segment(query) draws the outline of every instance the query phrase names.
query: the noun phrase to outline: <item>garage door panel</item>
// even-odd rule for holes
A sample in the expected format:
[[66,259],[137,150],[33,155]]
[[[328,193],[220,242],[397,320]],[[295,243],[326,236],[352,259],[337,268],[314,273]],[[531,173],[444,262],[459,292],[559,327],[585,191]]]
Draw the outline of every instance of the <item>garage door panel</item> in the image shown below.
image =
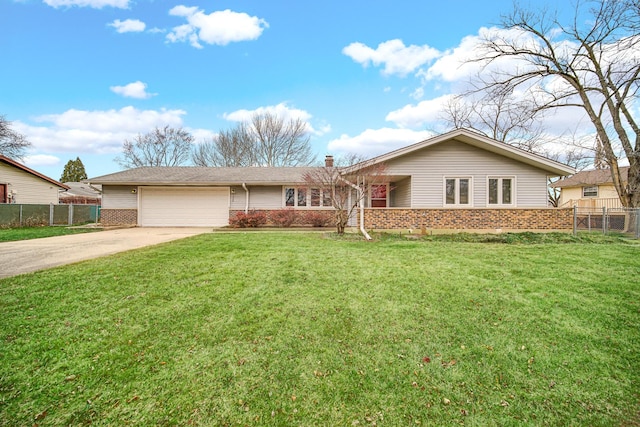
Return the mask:
[[151,187],[140,187],[140,200],[139,221],[141,226],[223,226],[228,225],[229,213],[229,187],[203,188],[177,187],[173,188]]

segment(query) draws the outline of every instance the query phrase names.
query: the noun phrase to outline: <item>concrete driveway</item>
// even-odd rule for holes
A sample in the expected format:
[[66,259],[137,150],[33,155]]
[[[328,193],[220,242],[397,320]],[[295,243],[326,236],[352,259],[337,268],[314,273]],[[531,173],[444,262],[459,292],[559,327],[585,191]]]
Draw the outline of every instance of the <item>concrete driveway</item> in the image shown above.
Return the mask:
[[36,271],[108,255],[205,233],[212,232],[212,228],[128,228],[88,233],[20,241],[0,243],[0,278]]

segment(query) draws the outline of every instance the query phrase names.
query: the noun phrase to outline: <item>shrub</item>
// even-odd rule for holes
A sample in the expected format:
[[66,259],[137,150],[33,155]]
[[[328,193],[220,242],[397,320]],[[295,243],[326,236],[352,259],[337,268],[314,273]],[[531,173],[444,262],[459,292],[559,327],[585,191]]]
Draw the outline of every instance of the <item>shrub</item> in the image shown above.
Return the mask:
[[266,213],[260,211],[256,211],[252,210],[247,213],[241,212],[237,212],[234,217],[229,219],[230,226],[234,228],[255,228],[263,225],[267,223],[267,218]]
[[314,227],[325,227],[330,224],[334,217],[334,212],[316,211],[307,211],[304,216],[304,222],[313,226]]
[[272,223],[280,227],[290,227],[294,223],[297,218],[297,214],[296,211],[290,208],[284,208],[286,209],[275,210],[270,213],[270,218]]

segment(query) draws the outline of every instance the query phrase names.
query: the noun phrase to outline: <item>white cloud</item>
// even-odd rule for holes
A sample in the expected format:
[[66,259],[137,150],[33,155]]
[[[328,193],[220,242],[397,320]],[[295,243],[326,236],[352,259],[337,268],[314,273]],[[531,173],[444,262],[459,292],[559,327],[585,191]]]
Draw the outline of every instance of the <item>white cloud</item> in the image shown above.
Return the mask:
[[444,95],[433,99],[422,101],[415,105],[409,104],[397,110],[392,111],[386,116],[385,120],[390,121],[402,128],[415,128],[422,127],[428,123],[433,123],[439,121],[443,106],[447,104],[451,99],[453,95]]
[[45,4],[46,4],[55,8],[62,7],[70,7],[74,6],[83,7],[89,7],[93,8],[100,9],[106,6],[125,9],[129,7],[129,0],[43,0]]
[[140,20],[134,19],[127,19],[123,21],[116,19],[111,23],[107,25],[114,27],[118,33],[137,32],[142,32],[146,29],[146,24]]
[[147,99],[158,94],[146,92],[147,84],[140,81],[136,81],[128,84],[124,86],[111,86],[110,89],[113,92],[122,96],[127,97],[139,99]]
[[224,113],[223,116],[226,120],[239,122],[249,120],[255,114],[262,114],[269,113],[285,119],[300,119],[305,121],[309,120],[312,116],[311,114],[304,110],[289,107],[285,101],[276,105],[259,107],[253,110],[242,109],[229,113]]
[[[432,80],[436,79],[448,82],[467,79],[471,76],[475,75],[482,67],[480,63],[469,62],[478,56],[478,49],[481,43],[480,36],[475,35],[465,37],[457,47],[448,50],[439,58],[426,70],[422,70],[417,74],[427,80]],[[482,32],[487,29],[481,29]]]
[[355,61],[366,67],[370,64],[377,66],[384,64],[384,68],[383,73],[387,75],[398,74],[396,75],[404,76],[418,69],[423,65],[439,57],[440,53],[438,50],[427,45],[419,46],[415,45],[405,46],[401,39],[394,39],[379,44],[375,50],[362,43],[356,42],[349,45],[342,49],[342,53],[350,57]]
[[310,122],[312,116],[308,111],[290,107],[284,102],[283,102],[276,105],[259,107],[253,110],[242,109],[229,113],[224,113],[223,118],[227,120],[236,122],[249,121],[254,114],[264,114],[269,113],[285,120],[294,119],[299,119],[306,122],[309,132],[315,135],[320,136],[325,134],[331,130],[330,124],[325,123],[321,123],[318,129],[314,128]]
[[217,133],[212,131],[208,129],[194,128],[185,128],[194,138],[194,143],[198,144],[211,141],[213,137],[217,135]]
[[243,13],[235,12],[230,10],[218,11],[207,14],[196,7],[188,7],[180,5],[170,9],[169,14],[186,18],[187,23],[173,28],[166,38],[171,42],[189,42],[193,47],[202,48],[201,42],[213,45],[219,45],[223,46],[233,42],[252,40],[259,38],[265,28],[270,25],[263,19]]
[[330,141],[328,145],[328,151],[336,153],[349,153],[360,154],[368,157],[372,157],[378,155],[412,144],[419,142],[434,136],[433,132],[425,131],[416,131],[407,129],[387,128],[379,129],[368,129],[356,136],[341,135],[340,138]]
[[36,118],[36,122],[45,123],[45,125],[34,126],[17,121],[13,123],[17,131],[24,134],[33,145],[33,151],[48,152],[95,153],[100,154],[120,152],[124,140],[133,138],[137,135],[149,132],[154,128],[166,126],[177,127],[182,127],[182,117],[187,113],[182,110],[140,110],[130,106],[118,110],[88,111],[71,109],[59,114],[44,115]]
[[24,160],[24,164],[32,168],[40,166],[54,166],[60,164],[60,158],[52,155],[40,154],[25,156]]

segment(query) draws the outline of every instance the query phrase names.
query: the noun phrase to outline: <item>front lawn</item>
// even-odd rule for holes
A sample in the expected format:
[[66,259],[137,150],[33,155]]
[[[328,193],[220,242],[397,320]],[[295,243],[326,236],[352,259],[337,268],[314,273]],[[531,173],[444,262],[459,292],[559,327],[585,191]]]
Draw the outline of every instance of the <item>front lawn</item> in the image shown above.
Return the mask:
[[5,228],[0,228],[0,242],[25,240],[74,234],[100,231],[100,229],[87,227],[87,228],[56,226],[43,226],[39,227],[27,227]]
[[0,425],[86,425],[347,425],[587,425],[591,426],[636,425],[639,415],[640,365],[640,246],[617,242],[545,244],[466,243],[388,238],[373,242],[325,237],[321,234],[273,233],[213,233],[47,271],[0,280]]

